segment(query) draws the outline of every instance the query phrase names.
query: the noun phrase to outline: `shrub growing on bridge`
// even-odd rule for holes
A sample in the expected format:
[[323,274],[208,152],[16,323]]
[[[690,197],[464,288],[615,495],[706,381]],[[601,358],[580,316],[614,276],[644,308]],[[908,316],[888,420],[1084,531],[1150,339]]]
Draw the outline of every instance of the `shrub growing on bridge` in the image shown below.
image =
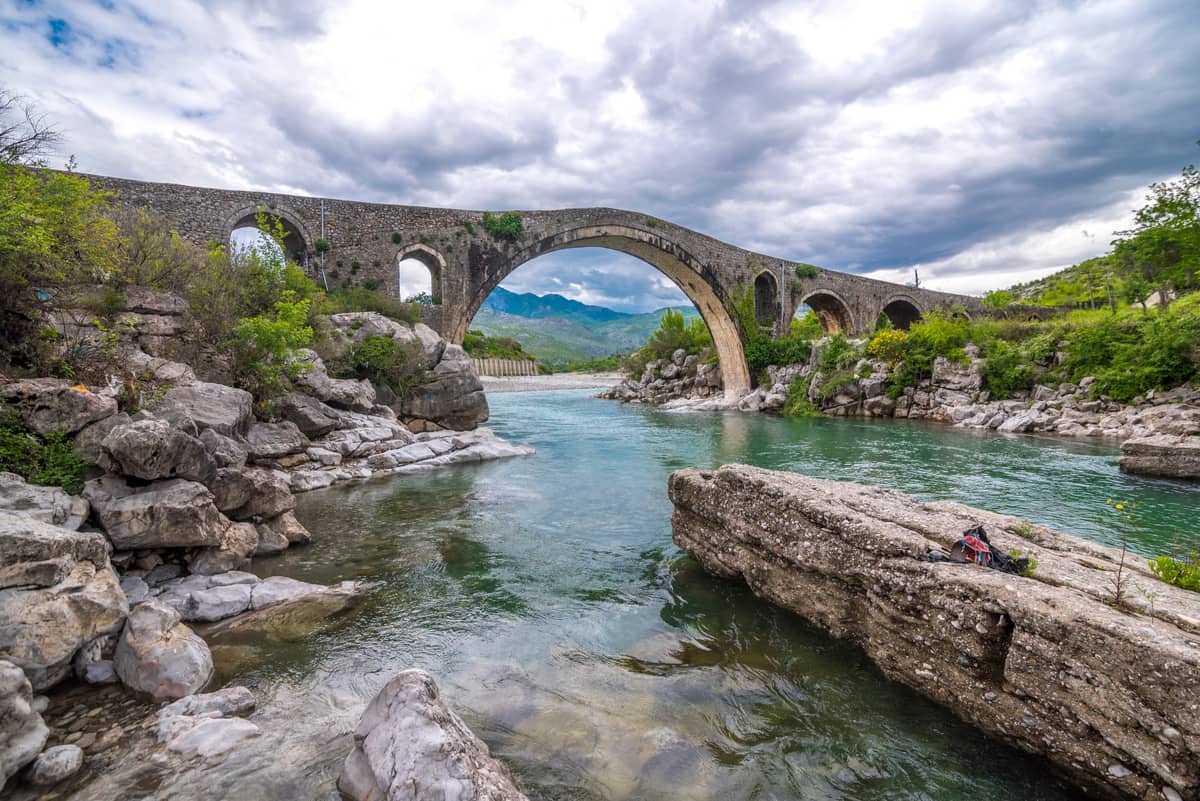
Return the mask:
[[514,242],[520,239],[523,233],[523,223],[520,215],[516,212],[509,211],[496,215],[486,211],[482,216],[481,223],[484,229],[495,239],[505,241]]

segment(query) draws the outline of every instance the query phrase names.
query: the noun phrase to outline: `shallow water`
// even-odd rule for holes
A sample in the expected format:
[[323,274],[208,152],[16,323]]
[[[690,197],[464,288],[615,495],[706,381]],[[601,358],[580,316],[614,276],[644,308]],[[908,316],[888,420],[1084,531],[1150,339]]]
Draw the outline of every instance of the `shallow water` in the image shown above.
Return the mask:
[[968,434],[940,427],[831,420],[791,421],[761,416],[676,414],[592,399],[585,391],[499,395],[490,399],[496,432],[537,447],[537,456],[301,495],[297,513],[314,534],[314,545],[255,562],[255,571],[323,582],[366,577],[374,587],[356,607],[315,632],[305,627],[214,644],[221,683],[246,683],[261,700],[253,718],[265,732],[220,769],[155,777],[161,798],[335,799],[334,780],[350,744],[349,734],[368,700],[396,670],[416,665],[433,672],[449,701],[515,773],[534,799],[932,799],[1074,799],[1041,763],[995,744],[932,703],[885,679],[858,650],[755,598],[742,585],[707,577],[671,544],[666,477],[675,468],[743,462],[895,487],[925,498],[954,499],[1117,544],[1107,497],[1136,500],[1144,526],[1132,546],[1144,552],[1160,550],[1191,522],[1200,492],[1189,486],[1121,476],[1112,446]]

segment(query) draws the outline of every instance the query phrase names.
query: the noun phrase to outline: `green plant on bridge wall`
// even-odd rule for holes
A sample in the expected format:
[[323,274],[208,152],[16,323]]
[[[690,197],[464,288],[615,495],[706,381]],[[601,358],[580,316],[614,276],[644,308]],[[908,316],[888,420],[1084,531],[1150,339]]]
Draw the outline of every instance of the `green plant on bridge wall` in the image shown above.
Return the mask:
[[818,270],[815,266],[808,264],[799,264],[795,266],[794,271],[797,278],[802,279],[810,279],[817,278],[819,274]]
[[509,211],[496,215],[490,212],[485,212],[482,217],[481,224],[485,230],[495,239],[504,241],[515,242],[523,236],[523,224],[521,216],[516,212]]

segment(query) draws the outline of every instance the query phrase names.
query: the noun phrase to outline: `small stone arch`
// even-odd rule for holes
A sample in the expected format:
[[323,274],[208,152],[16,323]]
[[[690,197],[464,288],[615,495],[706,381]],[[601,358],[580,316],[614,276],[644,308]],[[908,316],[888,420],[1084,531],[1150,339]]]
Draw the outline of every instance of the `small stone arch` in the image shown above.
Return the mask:
[[261,212],[280,220],[284,232],[284,246],[286,255],[306,268],[315,240],[297,213],[289,208],[263,204],[243,207],[228,217],[223,227],[224,233],[224,242],[227,243],[235,230],[246,227],[255,227],[257,223],[257,215]]
[[836,292],[826,289],[820,289],[809,293],[800,299],[800,303],[807,306],[816,313],[821,322],[822,328],[826,334],[831,335],[840,333],[848,335],[857,330],[849,304]]
[[[421,243],[412,243],[398,250],[394,261],[397,270],[401,261],[412,259],[421,262],[429,271],[431,279],[431,294],[434,304],[442,304],[442,281],[447,268],[446,261],[440,252],[431,246]],[[396,284],[394,294],[399,296],[399,287],[398,274],[395,278]]]
[[754,280],[754,306],[755,318],[759,325],[773,328],[779,320],[780,308],[780,299],[777,278],[769,271],[764,270],[757,275]]
[[882,313],[887,316],[894,328],[901,330],[907,330],[924,315],[916,301],[906,295],[896,295],[888,299],[883,306]]

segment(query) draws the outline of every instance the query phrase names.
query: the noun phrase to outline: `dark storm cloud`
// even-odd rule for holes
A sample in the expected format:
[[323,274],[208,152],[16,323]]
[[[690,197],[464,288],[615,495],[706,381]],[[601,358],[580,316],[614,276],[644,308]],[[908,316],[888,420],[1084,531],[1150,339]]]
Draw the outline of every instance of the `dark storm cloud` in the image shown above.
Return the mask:
[[[83,168],[153,179],[277,189],[373,200],[478,208],[535,208],[606,205],[637,209],[767,253],[861,272],[926,265],[958,289],[984,290],[1003,256],[1009,269],[1046,270],[1104,249],[1132,192],[1192,162],[1200,131],[1200,6],[1191,0],[892,4],[749,2],[575,6],[445,6],[396,9],[350,3],[219,0],[213,3],[20,4],[0,11],[0,80],[35,96],[60,116]],[[654,307],[675,291],[656,273],[621,255],[578,252],[533,263],[512,277],[523,289],[547,291]],[[1045,252],[1021,252],[1018,243],[1036,241]],[[1064,233],[1088,227],[1088,238]]]

